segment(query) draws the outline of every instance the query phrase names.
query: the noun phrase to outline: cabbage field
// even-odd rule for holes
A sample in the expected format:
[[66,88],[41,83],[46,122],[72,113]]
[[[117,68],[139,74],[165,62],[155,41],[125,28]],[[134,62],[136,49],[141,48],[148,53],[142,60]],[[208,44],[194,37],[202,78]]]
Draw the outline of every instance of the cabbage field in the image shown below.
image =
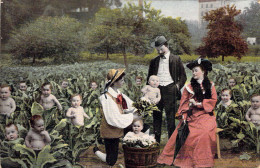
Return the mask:
[[[98,98],[103,89],[106,75],[109,69],[116,68],[122,68],[125,66],[107,61],[99,61],[101,62],[81,63],[54,66],[32,67],[27,66],[9,67],[1,68],[0,75],[0,83],[10,85],[12,89],[12,97],[15,101],[17,106],[15,111],[9,119],[5,116],[1,116],[0,123],[0,137],[1,141],[0,152],[2,160],[12,163],[19,163],[23,168],[36,167],[41,167],[46,168],[67,165],[67,167],[83,167],[79,163],[79,157],[80,153],[88,148],[99,140],[100,106]],[[260,76],[259,63],[232,63],[226,65],[216,64],[213,65],[213,71],[209,73],[209,77],[215,84],[218,93],[224,88],[228,87],[226,82],[231,76],[237,79],[238,85],[232,88],[233,95],[236,105],[224,110],[231,113],[230,118],[231,123],[225,135],[232,141],[234,147],[240,144],[247,144],[249,149],[259,145],[258,141],[259,135],[254,125],[245,121],[245,114],[250,105],[250,96],[260,91]],[[37,157],[33,150],[26,147],[23,143],[23,141],[29,129],[29,118],[35,114],[41,114],[44,118],[46,130],[48,131],[52,139],[51,144],[46,146]],[[136,86],[135,81],[135,76],[140,76],[144,78],[143,85],[146,81],[148,66],[140,65],[129,65],[129,69],[126,71],[125,84],[122,91],[132,99],[136,101],[141,95],[141,86]],[[90,116],[91,120],[85,120],[85,125],[81,127],[73,126],[65,116],[66,111],[70,106],[70,96],[75,93],[80,93],[83,99],[82,105],[86,113]],[[40,93],[40,85],[48,81],[53,85],[52,94],[55,95],[63,107],[61,112],[55,107],[49,110],[45,110],[37,103]],[[5,141],[4,129],[6,123],[13,122],[18,126],[20,135],[19,142],[15,143]],[[18,89],[19,83],[22,80],[26,81],[28,86],[27,91],[23,92]],[[63,80],[69,80],[69,87],[63,90],[60,85]],[[99,87],[97,90],[90,89],[90,82],[95,80]],[[191,77],[191,70],[185,69],[188,77],[187,84]],[[216,108],[217,112],[223,110]],[[151,122],[151,118],[146,121]]]

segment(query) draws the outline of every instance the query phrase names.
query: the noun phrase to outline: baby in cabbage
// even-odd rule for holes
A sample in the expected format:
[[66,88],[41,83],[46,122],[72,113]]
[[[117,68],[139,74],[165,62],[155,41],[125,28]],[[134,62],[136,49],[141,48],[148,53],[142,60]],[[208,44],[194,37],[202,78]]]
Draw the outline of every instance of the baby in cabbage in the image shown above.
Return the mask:
[[50,144],[51,140],[49,133],[45,130],[44,123],[44,121],[40,115],[33,115],[30,120],[30,123],[31,127],[25,139],[25,145],[29,148],[33,149],[37,155],[46,145]]
[[61,105],[55,96],[51,94],[52,90],[52,86],[51,83],[47,82],[43,84],[42,83],[41,89],[42,95],[41,93],[41,98],[39,103],[43,106],[44,110],[46,110],[50,109],[56,105],[57,105],[57,106],[60,111],[62,110],[62,106]]
[[246,114],[246,120],[251,122],[258,126],[260,126],[260,94],[254,94],[253,96],[252,94],[251,101],[251,106],[248,110]]
[[9,117],[15,110],[16,108],[16,104],[13,98],[11,98],[11,87],[8,85],[4,85],[6,84],[2,85],[1,84],[0,97],[0,114],[5,115]]
[[82,102],[82,98],[81,95],[77,94],[75,94],[71,96],[71,103],[72,107],[70,107],[67,111],[66,116],[71,119],[72,124],[78,126],[83,126],[84,124],[84,117],[88,119],[90,119],[90,118],[85,112],[83,107],[81,106],[80,106]]

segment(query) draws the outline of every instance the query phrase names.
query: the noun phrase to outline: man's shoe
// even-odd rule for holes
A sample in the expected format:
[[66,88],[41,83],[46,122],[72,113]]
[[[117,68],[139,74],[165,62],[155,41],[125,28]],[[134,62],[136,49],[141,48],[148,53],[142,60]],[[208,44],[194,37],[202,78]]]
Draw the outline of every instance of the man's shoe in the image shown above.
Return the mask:
[[95,151],[99,151],[99,149],[96,144],[95,147],[93,149],[94,154],[97,152]]

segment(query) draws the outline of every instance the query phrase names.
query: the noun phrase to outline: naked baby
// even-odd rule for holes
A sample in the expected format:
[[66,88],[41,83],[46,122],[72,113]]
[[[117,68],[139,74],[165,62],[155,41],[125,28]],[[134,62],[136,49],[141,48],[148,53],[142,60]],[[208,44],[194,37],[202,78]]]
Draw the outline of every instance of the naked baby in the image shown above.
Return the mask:
[[29,148],[33,149],[36,153],[37,154],[48,144],[50,144],[51,140],[51,139],[48,132],[45,129],[44,125],[44,121],[40,115],[33,115],[30,120],[30,123],[31,127],[25,139],[25,145]]
[[86,119],[90,119],[90,118],[85,112],[82,106],[80,106],[82,102],[82,97],[78,94],[76,94],[71,96],[71,103],[72,107],[69,108],[66,114],[67,117],[72,119],[71,120],[72,124],[78,126],[83,126],[84,124],[84,117],[88,118]]
[[260,126],[260,94],[254,94],[251,98],[251,106],[248,110],[246,114],[246,120],[251,122],[258,126]]
[[19,84],[19,88],[20,90],[25,92],[26,90],[27,92],[27,86],[26,81],[20,81]]
[[11,95],[11,87],[7,85],[1,85],[0,98],[0,114],[5,115],[9,116],[8,117],[15,111],[16,107],[16,105],[14,99],[10,97]]
[[51,94],[52,86],[51,84],[47,82],[48,83],[44,83],[41,87],[41,92],[42,92],[40,101],[39,103],[43,106],[44,110],[46,110],[50,109],[56,104],[58,108],[61,112],[62,108],[62,106],[61,105],[55,96]]
[[143,94],[143,97],[140,99],[147,101],[151,103],[156,104],[160,101],[161,98],[160,89],[158,88],[159,84],[159,77],[155,75],[151,75],[153,76],[150,76],[149,81],[148,80],[149,85],[143,86],[145,87],[141,90]]
[[18,137],[18,130],[17,126],[11,123],[10,123],[6,125],[5,130],[6,135],[5,133],[5,135],[7,140],[9,141],[13,141],[17,139]]

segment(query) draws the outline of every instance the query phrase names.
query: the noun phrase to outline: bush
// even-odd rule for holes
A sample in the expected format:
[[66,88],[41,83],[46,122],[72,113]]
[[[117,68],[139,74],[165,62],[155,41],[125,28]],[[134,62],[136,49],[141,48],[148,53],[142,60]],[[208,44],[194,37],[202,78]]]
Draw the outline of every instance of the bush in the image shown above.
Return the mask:
[[24,25],[19,29],[13,32],[9,41],[8,46],[11,53],[15,58],[21,61],[25,58],[32,58],[34,63],[36,59],[46,58],[47,57],[52,58],[56,61],[60,61],[73,62],[78,60],[80,51],[85,48],[84,41],[84,37],[82,34],[82,25],[75,19],[67,17],[40,17],[35,21],[31,22]]

